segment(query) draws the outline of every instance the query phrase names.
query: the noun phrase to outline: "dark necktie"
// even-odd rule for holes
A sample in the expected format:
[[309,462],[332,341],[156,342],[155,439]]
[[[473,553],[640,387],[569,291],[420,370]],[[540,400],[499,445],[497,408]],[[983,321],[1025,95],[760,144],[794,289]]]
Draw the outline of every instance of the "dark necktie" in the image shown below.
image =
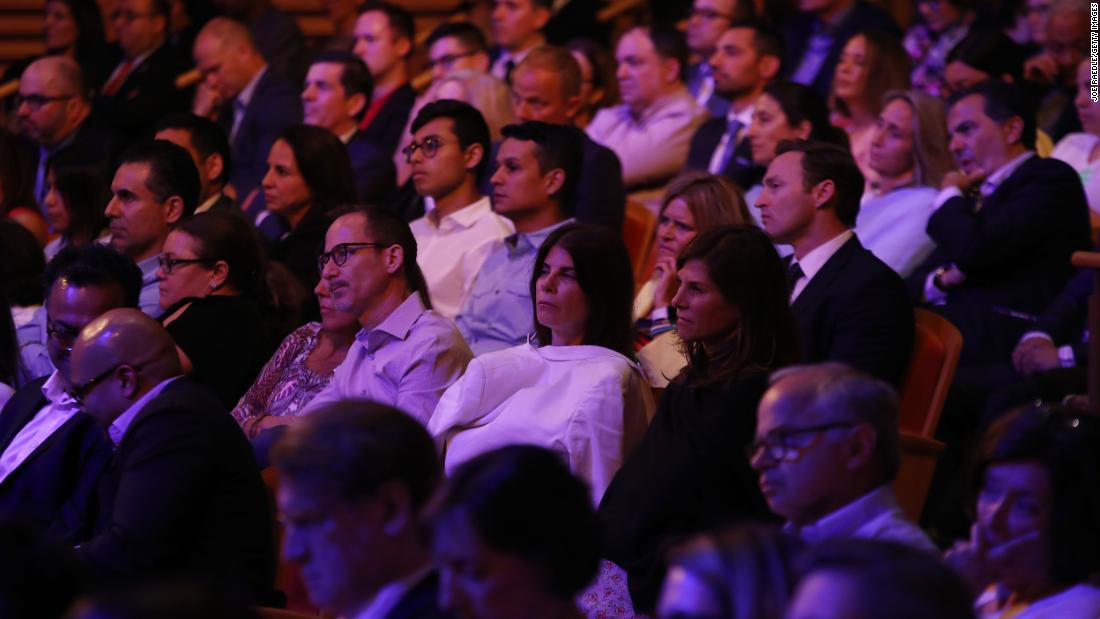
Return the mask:
[[787,270],[787,276],[788,290],[789,294],[792,294],[798,281],[805,276],[804,272],[799,263],[792,261]]
[[511,86],[512,74],[516,64],[513,59],[509,59],[505,64],[505,82]]
[[722,174],[733,159],[737,144],[737,138],[738,134],[743,127],[743,123],[735,118],[728,119],[726,134],[727,138],[716,174]]

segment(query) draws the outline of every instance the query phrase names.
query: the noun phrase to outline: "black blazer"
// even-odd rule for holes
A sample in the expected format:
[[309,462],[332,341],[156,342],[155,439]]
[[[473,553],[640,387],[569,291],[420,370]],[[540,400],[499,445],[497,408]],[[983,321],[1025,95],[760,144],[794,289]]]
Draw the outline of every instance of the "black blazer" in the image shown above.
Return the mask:
[[416,99],[416,93],[409,83],[405,83],[392,92],[379,111],[367,126],[361,129],[360,133],[365,140],[374,145],[387,157],[392,157],[397,150],[405,127]]
[[[37,526],[66,542],[72,540],[93,515],[97,482],[113,452],[113,447],[91,417],[78,412],[53,432],[19,467],[0,482],[0,516],[17,518]],[[30,382],[15,393],[0,413],[0,454],[10,445],[15,436],[49,401],[42,395],[42,386],[49,377],[45,376]]]
[[1095,270],[1089,269],[1080,269],[1067,283],[1059,294],[1055,297],[1036,321],[1035,330],[1044,332],[1051,336],[1058,345],[1073,345],[1074,356],[1079,366],[1084,366],[1088,359],[1087,328],[1088,302],[1094,287]]
[[[900,38],[901,31],[891,16],[882,9],[863,0],[858,0],[855,4],[836,26],[833,31],[832,43],[825,60],[810,86],[824,97],[828,95],[841,51],[849,38],[858,32],[871,29],[883,30]],[[812,13],[804,12],[796,15],[788,20],[783,32],[786,44],[786,56],[784,67],[787,74],[793,74],[800,64],[819,19]]]
[[[231,156],[232,166],[230,182],[237,191],[238,198],[243,201],[253,189],[258,187],[267,169],[267,158],[271,147],[280,132],[287,127],[302,122],[302,108],[298,89],[272,66],[268,66],[267,70],[257,84],[245,112],[237,133],[231,144]],[[233,123],[233,101],[225,104],[219,113],[218,121],[229,137]]]
[[396,171],[391,157],[393,152],[386,152],[373,143],[361,132],[357,131],[347,145],[347,149],[352,166],[357,193],[361,201],[370,204],[383,204],[395,188],[396,178]]
[[[725,117],[709,119],[698,128],[691,141],[687,163],[688,169],[707,171],[715,151],[718,147],[726,130],[727,122]],[[765,170],[762,166],[755,165],[752,158],[751,144],[742,131],[742,136],[735,148],[734,154],[721,173],[733,181],[740,187],[745,190],[759,183],[763,177]]]
[[223,404],[213,394],[185,376],[175,380],[137,414],[122,439],[99,486],[100,508],[91,536],[79,546],[79,555],[107,580],[129,581],[137,578],[212,573],[260,601],[272,591],[275,556],[268,497],[248,441]]
[[903,282],[894,271],[862,246],[854,235],[833,255],[813,277],[792,304],[792,309],[799,327],[804,362],[838,361],[900,386],[912,350],[914,334],[913,308]]
[[95,105],[103,120],[123,135],[138,139],[149,136],[155,123],[168,114],[187,111],[190,100],[190,90],[184,91],[177,89],[174,82],[176,77],[188,69],[189,65],[177,55],[175,47],[166,43],[156,50],[128,75],[113,96],[100,95],[96,98]]
[[439,577],[438,572],[433,571],[408,591],[386,616],[386,619],[446,619],[452,615],[440,609],[438,605],[439,583]]

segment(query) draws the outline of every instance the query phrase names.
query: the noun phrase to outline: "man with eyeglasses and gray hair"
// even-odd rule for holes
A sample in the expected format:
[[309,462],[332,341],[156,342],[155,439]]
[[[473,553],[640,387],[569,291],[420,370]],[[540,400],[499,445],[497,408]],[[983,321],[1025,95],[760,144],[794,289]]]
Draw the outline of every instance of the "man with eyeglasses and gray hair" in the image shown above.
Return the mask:
[[811,544],[830,539],[860,538],[893,541],[936,553],[936,548],[926,534],[904,516],[891,487],[900,465],[899,406],[895,390],[884,382],[837,362],[787,368],[774,374],[759,406],[755,440],[747,450],[751,466],[760,474],[759,486],[771,510],[786,520],[785,528]]

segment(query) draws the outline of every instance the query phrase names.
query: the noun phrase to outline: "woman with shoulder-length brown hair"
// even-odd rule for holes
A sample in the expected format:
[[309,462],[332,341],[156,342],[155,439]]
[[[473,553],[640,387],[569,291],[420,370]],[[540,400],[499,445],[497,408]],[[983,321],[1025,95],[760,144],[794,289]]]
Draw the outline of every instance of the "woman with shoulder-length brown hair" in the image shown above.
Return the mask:
[[758,228],[746,224],[718,227],[697,236],[676,259],[680,286],[672,302],[677,312],[677,329],[686,346],[687,368],[671,382],[639,447],[620,470],[601,501],[600,513],[608,533],[603,555],[626,571],[635,611],[647,613],[653,612],[664,571],[662,556],[664,540],[700,532],[719,522],[767,517],[768,511],[741,448],[753,439],[756,408],[771,372],[796,360],[795,320],[790,310],[784,267],[768,236]]

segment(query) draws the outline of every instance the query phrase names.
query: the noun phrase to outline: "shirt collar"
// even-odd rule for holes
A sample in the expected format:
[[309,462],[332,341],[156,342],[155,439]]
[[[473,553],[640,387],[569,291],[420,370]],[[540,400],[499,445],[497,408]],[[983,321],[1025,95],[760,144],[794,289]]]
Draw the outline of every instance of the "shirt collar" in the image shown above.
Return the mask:
[[209,198],[195,209],[194,214],[197,214],[205,212],[211,209],[213,206],[221,196],[221,193],[217,193]]
[[385,585],[379,589],[366,605],[354,615],[352,619],[382,619],[387,617],[405,595],[427,577],[433,571],[430,564],[424,566],[408,575]]
[[979,189],[982,195],[987,197],[993,193],[1001,183],[1015,172],[1020,166],[1035,154],[1031,151],[1027,151],[1006,163],[991,174],[982,182]]
[[114,420],[108,429],[108,435],[116,447],[120,444],[128,428],[141,410],[151,401],[155,398],[172,382],[181,377],[177,376],[160,382],[135,402],[125,411]]
[[525,233],[517,232],[505,238],[506,245],[510,255],[523,254],[533,248],[537,249],[553,231],[566,224],[572,223],[575,219],[569,218],[545,228],[529,233]]
[[811,280],[814,276],[843,245],[852,237],[853,233],[850,229],[845,231],[814,249],[808,253],[800,260],[791,259],[800,265],[807,281]]
[[864,525],[881,514],[898,509],[898,503],[889,484],[881,486],[827,515],[814,523],[797,528],[800,537],[810,543],[817,543],[828,539],[849,538]]
[[426,310],[418,293],[413,292],[378,325],[369,331],[362,329],[357,334],[356,338],[370,348],[369,342],[373,333],[380,332],[387,334],[402,340],[406,339],[413,325]]
[[159,258],[161,254],[159,253],[136,264],[142,273],[143,285],[148,285],[157,279],[155,274],[159,266]]
[[477,223],[486,213],[491,212],[491,203],[489,197],[482,197],[480,199],[437,221],[437,212],[434,208],[427,213],[427,222],[433,227],[439,229],[456,225],[466,229]]
[[259,82],[267,71],[268,67],[265,63],[252,79],[240,92],[236,98],[236,103],[242,108],[247,107]]
[[348,145],[355,136],[358,130],[354,124],[352,129],[344,134],[337,136],[343,144]]
[[44,397],[51,403],[56,406],[72,407],[79,408],[79,404],[70,396],[66,388],[65,382],[56,369],[43,384],[41,388]]
[[731,121],[737,119],[746,130],[751,124],[753,115],[755,108],[755,104],[750,104],[744,108],[741,112],[735,112],[732,105],[731,105],[729,113],[727,115],[727,124]]
[[[162,43],[162,45],[154,48],[136,57],[130,61],[131,65],[129,70],[131,74],[136,68],[137,68],[151,55],[155,52],[160,49],[160,47],[167,43]],[[122,62],[126,62],[125,58]]]

